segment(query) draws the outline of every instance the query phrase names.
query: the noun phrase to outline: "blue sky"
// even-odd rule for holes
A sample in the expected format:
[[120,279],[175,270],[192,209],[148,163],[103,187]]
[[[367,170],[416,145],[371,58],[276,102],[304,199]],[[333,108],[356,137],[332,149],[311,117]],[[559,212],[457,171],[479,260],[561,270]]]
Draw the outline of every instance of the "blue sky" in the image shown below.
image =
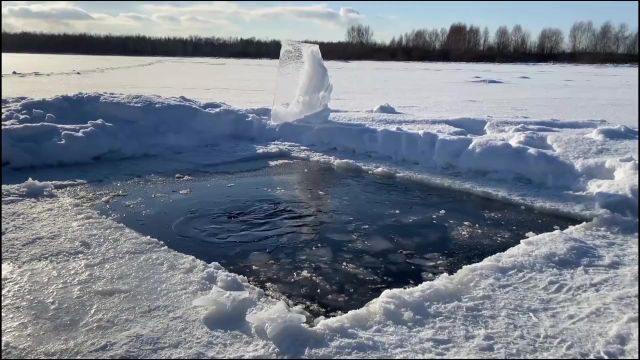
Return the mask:
[[345,30],[350,24],[359,23],[370,25],[374,31],[374,39],[388,41],[392,36],[418,28],[448,27],[451,23],[459,21],[489,28],[492,34],[499,25],[512,26],[519,23],[535,36],[545,26],[559,27],[567,34],[572,23],[577,20],[593,20],[596,25],[608,20],[616,24],[623,22],[628,24],[632,31],[638,28],[638,2],[478,2],[472,1],[450,2],[201,2],[177,2],[167,1],[145,2],[103,2],[77,1],[55,2],[6,1],[2,5],[2,30],[16,31],[27,30],[53,32],[81,32],[154,35],[159,36],[171,35],[234,36],[301,40],[305,39],[334,41],[343,39]]

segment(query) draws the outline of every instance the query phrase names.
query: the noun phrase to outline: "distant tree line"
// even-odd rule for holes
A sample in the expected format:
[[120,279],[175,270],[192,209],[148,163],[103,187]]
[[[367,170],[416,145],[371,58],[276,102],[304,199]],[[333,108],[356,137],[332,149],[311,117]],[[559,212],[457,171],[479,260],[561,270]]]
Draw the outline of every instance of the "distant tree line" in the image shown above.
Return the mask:
[[[334,50],[355,58],[366,57],[368,53],[376,53],[376,59],[399,60],[471,61],[518,62],[554,61],[595,63],[608,62],[638,63],[638,31],[630,32],[628,26],[623,23],[616,27],[609,21],[603,23],[598,30],[591,21],[577,21],[571,27],[567,43],[562,30],[555,28],[543,28],[535,38],[520,25],[514,25],[510,31],[506,26],[499,26],[492,37],[487,26],[482,31],[479,27],[462,23],[454,23],[449,28],[431,29],[426,28],[414,30],[392,38],[388,43],[376,43],[369,28],[362,25],[353,25],[347,30],[346,39],[347,43],[360,46],[351,50],[340,43],[320,43],[331,50],[328,54],[323,50],[323,57],[332,58]],[[360,48],[368,45],[367,51]]]
[[146,56],[217,57],[252,58],[279,58],[280,42],[276,40],[260,40],[253,38],[228,38],[192,36],[188,37],[152,37],[140,35],[118,35],[78,34],[59,34],[28,32],[11,33],[2,31],[2,52],[35,53],[54,53],[77,54]]
[[[615,26],[609,21],[596,28],[591,21],[578,21],[572,26],[566,40],[562,30],[555,28],[543,28],[536,38],[519,24],[510,28],[500,25],[491,37],[490,29],[455,22],[449,28],[431,29],[418,29],[393,37],[388,43],[375,41],[370,27],[365,25],[354,25],[347,28],[344,42],[326,42],[308,41],[319,45],[324,59],[331,60],[453,61],[484,62],[561,62],[584,63],[638,63],[638,32],[629,30],[626,24]],[[55,34],[27,32],[12,33],[2,31],[2,52],[64,53],[106,55],[159,56],[184,56],[252,58],[279,58],[280,42],[276,40],[261,40],[253,38],[185,37],[152,37],[137,35]]]

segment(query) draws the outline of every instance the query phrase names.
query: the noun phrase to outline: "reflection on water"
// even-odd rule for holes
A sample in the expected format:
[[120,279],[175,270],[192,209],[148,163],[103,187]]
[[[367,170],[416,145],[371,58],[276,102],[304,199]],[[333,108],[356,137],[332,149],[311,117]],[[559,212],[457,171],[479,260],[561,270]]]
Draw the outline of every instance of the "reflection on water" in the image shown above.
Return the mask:
[[332,167],[315,163],[297,161],[263,169],[232,173],[213,173],[187,181],[170,178],[154,177],[122,184],[101,186],[94,191],[124,191],[129,195],[113,197],[98,206],[101,211],[111,213],[120,221],[133,229],[163,241],[171,248],[209,262],[217,261],[231,271],[247,276],[251,282],[268,290],[275,296],[283,295],[292,302],[304,304],[312,315],[331,315],[360,307],[379,295],[384,289],[402,287],[434,279],[439,274],[456,272],[462,265],[473,263],[515,245],[530,232],[539,233],[565,227],[577,221],[540,213],[514,206],[466,194],[404,181],[336,171]]

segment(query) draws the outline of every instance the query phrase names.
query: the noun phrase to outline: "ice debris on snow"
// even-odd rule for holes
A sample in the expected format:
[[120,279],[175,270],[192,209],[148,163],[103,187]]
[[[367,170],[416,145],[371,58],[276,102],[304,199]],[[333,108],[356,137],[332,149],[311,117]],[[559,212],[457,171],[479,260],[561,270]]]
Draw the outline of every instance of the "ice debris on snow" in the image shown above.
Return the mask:
[[374,108],[373,111],[375,113],[394,114],[398,114],[398,113],[394,107],[387,103],[386,103],[379,105]]
[[3,185],[3,199],[8,196],[14,197],[29,198],[35,198],[45,196],[45,197],[54,195],[53,194],[54,187],[52,182],[42,182],[37,180],[33,180],[30,176],[29,179],[21,184],[13,185]]
[[494,84],[503,84],[504,82],[499,80],[491,79],[480,79],[482,80],[478,80],[470,81],[476,83]]

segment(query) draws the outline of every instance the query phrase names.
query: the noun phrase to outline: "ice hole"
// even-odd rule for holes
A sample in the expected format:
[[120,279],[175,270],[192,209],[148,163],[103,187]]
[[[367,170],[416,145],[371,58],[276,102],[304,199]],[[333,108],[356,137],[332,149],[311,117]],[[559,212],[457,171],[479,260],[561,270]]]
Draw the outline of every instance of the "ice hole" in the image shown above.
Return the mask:
[[522,207],[451,190],[433,187],[411,181],[338,170],[330,165],[305,161],[286,161],[258,169],[244,170],[226,164],[208,173],[190,174],[192,179],[185,181],[172,175],[154,176],[119,183],[93,185],[95,192],[126,194],[98,202],[98,209],[137,231],[165,242],[170,248],[208,262],[218,262],[229,270],[247,277],[252,283],[293,304],[303,304],[309,313],[315,316],[330,316],[361,307],[378,296],[384,289],[405,287],[432,280],[444,273],[454,273],[464,265],[471,264],[516,245],[532,233],[538,234],[575,224],[576,220],[538,212]]

